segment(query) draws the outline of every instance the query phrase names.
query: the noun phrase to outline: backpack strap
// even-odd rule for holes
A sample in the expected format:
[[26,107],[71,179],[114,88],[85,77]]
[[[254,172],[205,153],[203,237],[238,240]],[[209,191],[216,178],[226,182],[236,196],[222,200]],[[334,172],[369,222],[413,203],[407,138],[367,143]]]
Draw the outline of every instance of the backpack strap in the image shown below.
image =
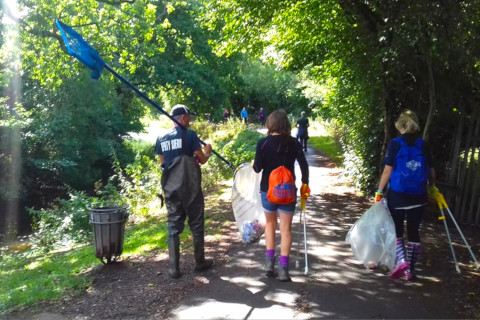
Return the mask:
[[[413,145],[414,146],[418,148],[422,149],[424,142],[424,140],[418,137],[415,141]],[[401,147],[408,146],[406,142],[400,137],[396,137],[398,138],[394,138],[393,140],[398,142],[399,144],[400,142]]]
[[392,139],[397,142],[401,145],[401,147],[407,146],[406,142],[400,137],[396,137],[398,138]]
[[424,144],[424,140],[420,138],[417,138],[415,142],[415,146],[420,149],[422,149],[422,148]]

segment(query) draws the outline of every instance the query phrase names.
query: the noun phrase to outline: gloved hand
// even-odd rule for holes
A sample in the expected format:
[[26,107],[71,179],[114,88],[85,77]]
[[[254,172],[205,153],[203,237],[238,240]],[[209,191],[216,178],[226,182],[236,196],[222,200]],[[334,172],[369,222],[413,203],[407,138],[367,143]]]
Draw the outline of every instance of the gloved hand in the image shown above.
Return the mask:
[[438,194],[440,194],[440,192],[438,188],[433,184],[428,189],[428,195],[431,200],[437,200]]
[[311,191],[308,185],[306,184],[302,184],[300,191],[300,194],[302,198],[306,198],[310,195]]
[[311,191],[308,185],[306,184],[302,184],[300,191],[301,199],[301,209],[304,210],[305,210],[306,201],[309,196],[311,192]]
[[448,206],[443,195],[435,185],[432,185],[428,190],[428,194],[429,198],[436,201],[440,209],[445,208],[449,207]]
[[381,201],[381,200],[383,197],[383,191],[381,190],[377,190],[375,193],[375,202],[377,202]]

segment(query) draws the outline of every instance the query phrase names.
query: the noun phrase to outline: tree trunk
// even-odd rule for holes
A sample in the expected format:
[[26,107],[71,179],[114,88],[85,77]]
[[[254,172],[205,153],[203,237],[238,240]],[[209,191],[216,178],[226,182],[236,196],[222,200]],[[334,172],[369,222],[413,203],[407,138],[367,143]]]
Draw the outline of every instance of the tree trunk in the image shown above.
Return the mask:
[[[474,203],[476,199],[477,190],[479,182],[480,176],[480,168],[479,161],[478,157],[480,156],[478,148],[479,144],[480,121],[480,117],[477,117],[475,127],[473,140],[472,147],[473,145],[469,168],[471,173],[468,177],[473,180],[468,185],[468,189],[463,192],[470,197],[469,206],[463,205],[467,209],[468,207],[468,214],[466,213],[468,223],[474,223],[475,218],[474,215]],[[467,200],[467,196],[465,200]]]
[[467,168],[469,159],[469,152],[472,147],[473,127],[473,121],[469,121],[468,125],[468,133],[466,143],[464,147],[464,154],[463,159],[461,165],[459,169],[459,177],[457,185],[459,191],[456,196],[455,206],[455,210],[454,215],[461,218],[458,219],[462,222],[464,216],[461,211],[462,204],[464,200],[464,194],[466,186],[467,174],[468,169]]
[[385,79],[382,79],[382,103],[384,107],[384,115],[383,113],[384,121],[384,137],[382,145],[381,156],[379,160],[379,176],[380,176],[383,170],[382,166],[383,160],[383,158],[386,152],[386,147],[389,140],[389,133],[390,127],[389,129],[391,118],[391,112],[387,104],[387,100],[386,83]]
[[447,182],[451,185],[455,185],[457,181],[457,169],[459,166],[459,157],[462,139],[462,134],[464,126],[465,118],[465,114],[463,108],[459,107],[459,113],[460,117],[456,132],[454,147],[450,159],[451,168],[449,174]]
[[428,141],[429,128],[431,124],[436,107],[435,85],[432,67],[431,56],[431,48],[426,56],[426,61],[428,73],[428,78],[429,84],[428,88],[429,98],[429,110],[427,118],[425,124],[423,132],[423,139]]

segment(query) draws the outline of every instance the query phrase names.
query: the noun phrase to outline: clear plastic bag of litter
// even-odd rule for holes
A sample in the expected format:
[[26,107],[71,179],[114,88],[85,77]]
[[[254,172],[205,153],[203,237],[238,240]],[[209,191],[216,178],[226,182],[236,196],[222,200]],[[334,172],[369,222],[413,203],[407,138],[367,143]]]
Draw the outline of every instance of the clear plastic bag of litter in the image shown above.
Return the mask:
[[246,244],[255,243],[259,241],[264,231],[265,225],[265,218],[261,202],[260,187],[261,174],[255,172],[249,163],[244,163],[238,167],[235,173],[232,191],[232,207],[235,218],[242,242]]
[[372,269],[377,267],[386,266],[389,270],[393,269],[395,262],[395,243],[396,239],[395,226],[392,218],[388,209],[386,199],[380,201],[373,204],[355,223],[349,231],[346,237],[346,241],[350,243],[353,254],[358,260],[362,262],[365,267]]

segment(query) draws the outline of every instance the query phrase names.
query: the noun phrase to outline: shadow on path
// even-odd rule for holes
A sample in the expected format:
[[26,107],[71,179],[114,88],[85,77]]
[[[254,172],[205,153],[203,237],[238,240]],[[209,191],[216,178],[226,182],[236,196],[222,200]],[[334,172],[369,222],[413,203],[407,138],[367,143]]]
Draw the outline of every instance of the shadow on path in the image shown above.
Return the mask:
[[[444,268],[442,276],[433,265],[446,264],[442,257],[449,252],[447,246],[427,263],[419,264],[419,281],[408,283],[402,280],[390,280],[386,271],[378,270],[373,271],[367,270],[353,257],[348,243],[344,241],[348,230],[371,204],[369,200],[357,195],[356,191],[349,187],[341,169],[336,167],[321,155],[309,149],[307,156],[310,167],[310,186],[313,192],[306,206],[309,274],[304,275],[304,243],[297,243],[297,239],[303,239],[303,233],[299,234],[298,213],[294,217],[292,250],[290,264],[293,282],[283,283],[263,275],[264,249],[264,240],[252,245],[235,244],[228,254],[227,261],[210,280],[209,284],[185,298],[177,308],[171,312],[170,317],[176,319],[286,319],[335,318],[463,318],[465,310],[448,298],[453,294],[445,284],[450,278],[459,279],[454,273],[454,269]],[[438,224],[427,227],[425,242],[432,244],[442,231]],[[277,245],[280,240],[277,233]],[[295,175],[300,178],[300,171]],[[474,278],[478,281],[478,273]]]

